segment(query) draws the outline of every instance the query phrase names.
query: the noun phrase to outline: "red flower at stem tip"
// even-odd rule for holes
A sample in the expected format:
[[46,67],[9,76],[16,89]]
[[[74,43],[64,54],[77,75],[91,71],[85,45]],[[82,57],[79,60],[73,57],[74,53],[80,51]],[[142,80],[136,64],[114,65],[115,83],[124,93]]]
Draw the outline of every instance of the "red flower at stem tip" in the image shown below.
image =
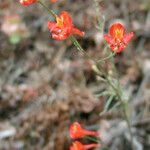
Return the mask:
[[27,6],[37,2],[37,0],[20,0],[20,3],[25,6]]
[[57,0],[51,0],[52,4],[53,3],[57,2]]
[[68,12],[64,11],[58,16],[56,16],[56,22],[48,22],[48,28],[51,32],[52,34],[52,38],[56,39],[57,40],[63,40],[67,39],[70,35],[74,34],[78,35],[82,37],[84,36],[84,32],[80,31],[79,29],[75,28],[72,22],[72,20]]
[[95,131],[91,131],[83,129],[79,123],[78,122],[74,122],[70,127],[70,137],[73,139],[81,138],[85,136],[98,136],[99,135],[98,132]]
[[127,33],[126,34],[126,30],[125,28],[122,24],[118,23],[114,23],[110,28],[109,30],[109,34],[105,35],[104,36],[105,40],[107,41],[110,46],[110,47],[114,52],[119,53],[124,49],[126,48],[130,40],[133,38],[134,34],[133,32]]
[[72,147],[71,145],[70,150],[87,150],[92,148],[96,148],[100,147],[100,144],[90,144],[84,145],[81,143],[77,141],[75,141],[74,143],[73,141]]

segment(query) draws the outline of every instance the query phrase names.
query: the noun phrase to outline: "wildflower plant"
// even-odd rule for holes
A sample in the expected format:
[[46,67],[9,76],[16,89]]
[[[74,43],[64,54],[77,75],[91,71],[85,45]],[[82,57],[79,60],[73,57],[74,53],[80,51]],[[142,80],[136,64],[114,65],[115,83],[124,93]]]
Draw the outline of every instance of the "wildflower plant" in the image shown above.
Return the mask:
[[[95,59],[91,58],[82,47],[79,43],[74,35],[77,35],[81,37],[84,37],[85,33],[79,29],[74,26],[73,21],[69,13],[70,12],[63,11],[58,15],[54,13],[54,11],[50,9],[40,0],[20,0],[20,4],[24,6],[28,6],[33,4],[38,3],[44,7],[53,17],[56,21],[49,21],[48,24],[48,29],[50,30],[51,36],[53,39],[58,40],[63,40],[70,39],[73,43],[79,52],[80,52],[88,58],[92,60],[94,62],[93,67],[93,69],[98,76],[99,76],[101,80],[107,84],[107,89],[103,92],[98,95],[101,96],[105,96],[109,97],[107,101],[106,99],[106,104],[102,113],[107,112],[110,105],[114,98],[118,103],[121,106],[125,121],[126,121],[129,130],[131,141],[131,146],[133,143],[133,137],[131,129],[131,125],[128,114],[128,109],[127,104],[128,106],[128,101],[125,101],[123,95],[123,91],[119,82],[117,70],[115,67],[114,61],[114,57],[120,53],[126,48],[128,44],[132,39],[135,33],[131,32],[127,32],[125,27],[122,23],[117,22],[111,25],[109,29],[109,33],[104,35],[103,37],[106,44],[105,49],[110,53],[103,58],[97,59]],[[79,123],[76,122],[70,126],[70,134],[71,138],[75,139],[78,138],[82,138],[85,136],[96,136],[97,138],[97,132],[93,131],[89,131],[82,128]],[[91,148],[95,148],[100,146],[98,143],[96,144],[83,145],[83,144],[77,141],[75,141],[70,148],[70,150],[86,150]],[[103,30],[105,23],[104,15],[99,18],[98,17],[98,12],[100,15],[100,10],[98,6],[98,1],[94,0],[94,2],[96,9],[97,19],[99,27],[99,31],[103,34]],[[113,73],[110,74],[103,66],[104,62],[106,62],[110,63],[113,67]],[[52,3],[57,2],[57,0],[51,0]]]

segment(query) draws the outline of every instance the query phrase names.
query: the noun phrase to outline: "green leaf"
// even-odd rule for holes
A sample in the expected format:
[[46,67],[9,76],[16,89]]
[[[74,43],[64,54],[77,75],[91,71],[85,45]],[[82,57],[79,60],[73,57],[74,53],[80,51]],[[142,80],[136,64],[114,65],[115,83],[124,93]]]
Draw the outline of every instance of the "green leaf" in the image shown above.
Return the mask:
[[109,95],[111,94],[107,91],[104,91],[102,92],[94,95],[97,97],[99,97]]
[[114,97],[112,94],[108,99],[105,105],[104,110],[99,114],[101,115],[106,112],[107,112]]

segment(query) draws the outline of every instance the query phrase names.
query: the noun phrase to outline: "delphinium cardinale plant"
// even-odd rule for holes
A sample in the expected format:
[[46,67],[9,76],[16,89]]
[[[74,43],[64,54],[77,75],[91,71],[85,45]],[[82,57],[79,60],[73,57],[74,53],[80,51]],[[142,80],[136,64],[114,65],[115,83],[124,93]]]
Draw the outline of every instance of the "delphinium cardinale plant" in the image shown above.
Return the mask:
[[[108,55],[107,55],[103,58],[95,59],[91,58],[81,46],[77,40],[75,36],[79,36],[83,38],[85,34],[85,33],[76,27],[74,26],[73,21],[69,12],[65,11],[60,12],[59,14],[55,14],[53,10],[49,9],[41,0],[20,0],[20,4],[24,5],[22,6],[27,6],[35,4],[39,4],[43,6],[54,19],[54,21],[48,21],[48,30],[50,31],[51,37],[55,40],[71,40],[75,46],[76,46],[77,50],[90,59],[94,62],[93,67],[93,69],[96,73],[102,80],[102,81],[106,83],[107,87],[107,89],[103,92],[99,94],[103,96],[107,95],[110,98],[106,101],[106,105],[104,107],[104,112],[108,111],[108,108],[110,104],[113,99],[117,100],[119,105],[121,106],[125,121],[126,121],[129,130],[131,141],[131,146],[133,143],[133,137],[131,129],[131,124],[127,113],[128,109],[127,104],[128,106],[128,101],[124,100],[123,91],[121,87],[118,79],[117,70],[115,67],[114,59],[113,58],[124,50],[128,45],[128,44],[132,39],[135,33],[131,32],[127,32],[125,26],[122,24],[118,22],[113,23],[110,27],[108,31],[108,34],[104,34],[103,38],[106,46],[105,47],[109,53]],[[93,131],[89,131],[82,128],[79,123],[76,122],[71,125],[70,130],[70,136],[72,139],[76,139],[90,136],[94,136],[98,139],[99,137],[97,132]],[[72,145],[70,146],[70,150],[88,150],[88,149],[100,147],[99,141],[98,143],[86,144],[82,144],[82,143],[78,141],[74,141]],[[97,19],[99,26],[99,32],[103,33],[104,23],[104,17],[102,17],[102,15],[100,20],[97,15]],[[104,67],[103,65],[106,61],[112,65],[115,69],[113,69],[113,73],[110,74]],[[100,10],[98,7],[98,2],[97,0],[93,0],[93,3],[95,3],[96,10],[100,15]],[[48,0],[53,3],[58,2],[57,0]]]

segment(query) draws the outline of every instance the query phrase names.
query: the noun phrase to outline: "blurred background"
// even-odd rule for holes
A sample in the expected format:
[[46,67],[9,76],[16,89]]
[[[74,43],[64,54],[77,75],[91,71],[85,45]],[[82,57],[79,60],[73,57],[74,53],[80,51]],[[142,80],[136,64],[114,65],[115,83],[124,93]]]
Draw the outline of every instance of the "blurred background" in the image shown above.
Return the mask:
[[[69,136],[69,127],[72,122],[77,121],[81,123],[85,128],[99,131],[103,145],[109,147],[110,150],[130,150],[128,130],[124,121],[120,108],[115,108],[110,111],[100,115],[104,108],[107,97],[101,97],[97,96],[107,87],[96,76],[92,69],[92,62],[78,52],[69,39],[64,41],[56,41],[50,38],[50,33],[47,28],[47,21],[53,20],[46,10],[37,4],[32,5],[28,7],[23,7],[18,1],[6,0],[0,0],[0,150],[68,150],[72,141]],[[98,14],[100,19],[105,15],[105,24],[104,33],[107,33],[109,27],[113,22],[120,21],[126,26],[127,30],[135,32],[135,37],[126,49],[115,57],[115,63],[119,73],[120,81],[125,93],[129,98],[129,112],[132,122],[132,127],[135,138],[134,142],[138,150],[150,150],[150,41],[150,0],[99,0],[99,6],[102,14]],[[49,0],[43,0],[48,7],[54,10],[58,14],[63,10],[69,11],[73,19],[75,25],[86,33],[85,37],[77,39],[89,55],[95,58],[101,58],[104,47],[102,35],[98,30],[98,24],[97,24],[94,0],[59,0],[56,4],[51,4]]]

